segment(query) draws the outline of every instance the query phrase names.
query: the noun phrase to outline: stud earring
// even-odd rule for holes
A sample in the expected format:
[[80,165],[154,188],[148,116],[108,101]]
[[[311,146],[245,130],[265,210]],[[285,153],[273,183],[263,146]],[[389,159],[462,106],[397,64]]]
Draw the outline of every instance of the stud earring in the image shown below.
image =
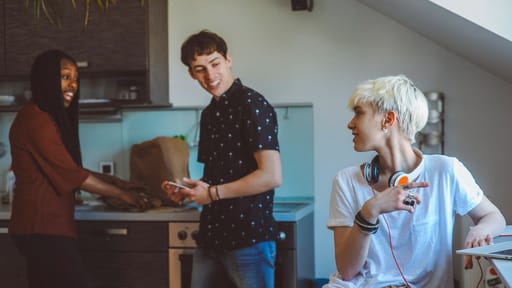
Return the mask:
[[388,129],[385,127],[383,127],[382,130],[385,134],[386,133],[388,132]]

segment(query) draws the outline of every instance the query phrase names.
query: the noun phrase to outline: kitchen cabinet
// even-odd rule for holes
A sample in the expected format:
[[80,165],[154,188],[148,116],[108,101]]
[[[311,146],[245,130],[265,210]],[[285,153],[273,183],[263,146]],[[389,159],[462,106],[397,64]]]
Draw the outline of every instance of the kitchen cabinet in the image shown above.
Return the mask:
[[[116,105],[135,105],[140,104],[169,105],[168,38],[167,0],[146,0],[141,7],[141,1],[121,1],[104,12],[93,1],[88,26],[84,29],[82,9],[74,9],[70,0],[60,2],[65,12],[61,28],[51,25],[43,14],[37,24],[31,10],[27,11],[22,0],[0,0],[0,82],[13,91],[5,91],[10,95],[22,96],[24,91],[29,88],[29,74],[33,60],[39,53],[49,49],[61,49],[77,60],[81,79],[81,99],[108,99],[119,100],[124,91],[134,87],[137,91],[137,101],[122,101]],[[80,2],[76,5],[84,5]]]
[[278,228],[279,232],[277,244],[275,283],[276,288],[310,288],[314,277],[314,251],[314,214],[310,213],[297,221],[278,221]]
[[81,66],[80,72],[86,75],[90,73],[110,73],[129,72],[146,73],[147,67],[146,59],[147,27],[147,5],[141,6],[140,1],[124,1],[117,5],[113,5],[104,13],[94,2],[91,6],[91,11],[88,26],[83,28],[83,9],[74,9],[70,1],[61,1],[62,7],[65,12],[62,18],[62,28],[58,27],[49,23],[43,14],[36,24],[34,16],[30,9],[25,8],[24,1],[14,0],[3,0],[5,4],[5,15],[4,20],[5,30],[5,67],[9,67],[3,73],[9,76],[28,76],[32,62],[37,55],[43,51],[50,49],[59,49],[65,51],[77,60]]
[[[186,287],[188,282],[182,279],[190,279],[192,260],[191,255],[196,247],[193,236],[199,225],[199,213],[196,209],[176,210],[169,212],[160,211],[150,212],[124,212],[100,206],[91,206],[86,209],[77,211],[75,215],[79,235],[78,244],[85,267],[95,287],[153,288]],[[277,244],[275,288],[309,288],[314,277],[314,242],[314,223],[313,204],[304,202],[282,202],[274,204],[274,216],[277,220],[279,237]],[[24,259],[20,256],[7,233],[7,227],[10,215],[10,206],[0,204],[0,287],[27,288]],[[178,228],[184,226],[191,229]],[[177,280],[179,285],[173,285]]]
[[[0,75],[4,74],[5,72],[5,55],[4,51],[5,43],[5,33],[0,33]],[[4,15],[4,4],[5,0],[0,0],[0,15]],[[0,25],[0,29],[2,27],[1,23]]]
[[141,288],[145,287],[164,288],[169,286],[168,271],[168,224],[164,222],[124,221],[78,221],[79,240],[78,241],[83,261],[95,287],[112,287]]
[[[168,288],[169,284],[168,273],[168,222],[118,221],[78,221],[79,238],[78,242],[81,252],[83,261],[94,287],[157,288]],[[27,287],[26,265],[24,260],[16,248],[7,232],[8,220],[1,220],[0,225],[0,287],[14,287],[18,288]]]
[[15,288],[27,287],[28,284],[26,278],[26,266],[25,261],[19,253],[7,232],[8,232],[8,220],[0,221],[0,286],[3,287],[17,287]]

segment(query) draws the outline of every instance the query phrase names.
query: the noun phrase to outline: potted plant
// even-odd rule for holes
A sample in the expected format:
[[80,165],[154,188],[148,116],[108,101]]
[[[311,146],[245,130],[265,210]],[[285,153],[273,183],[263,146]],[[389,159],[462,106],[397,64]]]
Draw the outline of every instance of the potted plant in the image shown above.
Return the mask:
[[[39,21],[42,13],[46,17],[51,24],[61,27],[63,11],[62,0],[23,0],[26,8],[32,10],[36,21]],[[95,2],[102,11],[105,12],[108,10],[111,5],[117,5],[121,0],[93,0],[95,1],[87,0],[80,1],[74,0],[70,0],[74,9],[83,9],[83,13],[84,17],[83,21],[84,27],[87,27],[91,5],[91,2]],[[144,4],[144,0],[139,0],[142,7]],[[129,0],[132,1],[138,1],[136,0]]]

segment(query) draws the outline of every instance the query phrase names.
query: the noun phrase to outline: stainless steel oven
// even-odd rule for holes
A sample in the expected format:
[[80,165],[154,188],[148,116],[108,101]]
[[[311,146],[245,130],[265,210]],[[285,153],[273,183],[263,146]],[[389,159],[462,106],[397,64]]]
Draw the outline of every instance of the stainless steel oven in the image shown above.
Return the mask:
[[[275,278],[275,288],[303,288],[310,287],[314,275],[313,258],[313,212],[298,221],[286,222],[278,222],[279,234],[279,238],[277,242],[277,248]],[[195,236],[199,228],[199,222],[170,222],[169,227],[169,280],[170,288],[191,288],[190,284],[194,250],[196,246],[195,240]]]
[[190,288],[193,254],[196,246],[195,239],[195,235],[199,228],[199,222],[170,222],[169,227],[169,288]]

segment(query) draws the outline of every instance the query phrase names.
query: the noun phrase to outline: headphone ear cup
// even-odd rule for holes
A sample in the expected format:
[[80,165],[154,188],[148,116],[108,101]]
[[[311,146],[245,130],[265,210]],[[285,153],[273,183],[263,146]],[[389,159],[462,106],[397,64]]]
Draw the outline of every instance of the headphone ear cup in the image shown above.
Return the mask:
[[369,174],[370,168],[370,163],[366,162],[362,164],[362,172],[364,179],[368,182],[366,183],[371,184],[371,178]]
[[379,170],[378,165],[376,165],[372,164],[371,166],[370,164],[371,170],[371,178],[372,182],[370,183],[374,184],[378,183],[379,177]]
[[393,173],[389,179],[388,184],[389,187],[392,187],[402,185],[409,183],[409,176],[407,173],[400,171],[396,171],[398,172]]
[[374,165],[373,161],[370,163],[367,162],[363,164],[363,175],[365,179],[370,185],[374,184],[378,182],[379,176],[378,165]]

